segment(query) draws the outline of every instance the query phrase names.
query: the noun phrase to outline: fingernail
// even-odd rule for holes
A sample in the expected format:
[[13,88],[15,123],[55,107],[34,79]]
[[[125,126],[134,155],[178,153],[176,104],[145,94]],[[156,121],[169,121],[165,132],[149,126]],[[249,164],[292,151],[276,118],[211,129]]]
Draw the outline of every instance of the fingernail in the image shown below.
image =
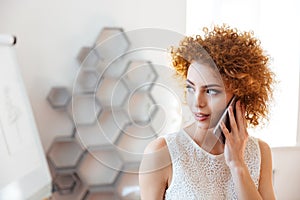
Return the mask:
[[220,126],[221,125],[223,128],[224,126],[224,122],[221,122]]

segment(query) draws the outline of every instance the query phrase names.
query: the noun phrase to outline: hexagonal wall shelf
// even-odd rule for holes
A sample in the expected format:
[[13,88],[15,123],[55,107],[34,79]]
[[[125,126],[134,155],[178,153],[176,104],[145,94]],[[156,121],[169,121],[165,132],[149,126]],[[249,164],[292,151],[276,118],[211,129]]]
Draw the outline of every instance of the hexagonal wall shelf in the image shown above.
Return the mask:
[[52,107],[52,108],[57,109],[64,109],[68,106],[68,102],[69,104],[71,98],[71,94],[70,93],[66,87],[52,87],[47,97],[48,102],[49,102]]
[[119,172],[122,167],[122,161],[117,152],[111,147],[103,146],[101,147],[93,148],[89,148],[86,152],[78,167],[77,171],[79,176],[83,182],[89,186],[93,186],[106,185],[113,184]]
[[83,149],[81,147],[75,139],[76,138],[64,137],[57,137],[53,142],[48,152],[47,157],[50,163],[52,164],[56,171],[62,170],[75,169],[83,153]]
[[167,132],[175,132],[179,130],[181,126],[182,122],[182,109],[185,107],[182,107],[182,101],[179,97],[179,95],[174,92],[175,90],[175,86],[173,87],[164,83],[160,83],[162,84],[156,84],[152,87],[151,92],[151,96],[155,99],[157,103],[156,108],[157,106],[157,112],[154,117],[151,121],[151,125],[155,131],[155,132],[159,134],[163,134]]
[[118,200],[117,194],[115,192],[113,187],[100,187],[96,188],[91,188],[88,190],[86,192],[82,200],[114,200]]
[[81,182],[77,177],[78,181],[79,180],[76,184],[72,192],[68,193],[67,192],[63,193],[63,194],[58,191],[57,190],[52,193],[51,200],[81,200],[88,188],[82,183]]
[[57,174],[53,181],[55,189],[62,195],[68,194],[72,193],[75,188],[76,184],[78,184],[78,180],[73,173],[69,174]]
[[122,80],[118,80],[113,78],[104,78],[100,83],[99,87],[98,87],[96,95],[99,100],[101,105],[107,107],[121,107],[124,103],[129,94],[129,90]]
[[68,107],[68,113],[72,120],[73,119],[76,126],[79,125],[89,125],[95,123],[101,111],[101,108],[99,103],[95,95],[89,94],[83,94],[79,95],[74,95],[72,101]]
[[125,126],[129,121],[128,117],[124,111],[122,110],[103,110],[100,115],[97,122],[92,125],[88,126],[77,126],[77,129],[76,138],[86,147],[94,146],[109,145],[113,144],[119,136],[121,131],[122,131]]
[[118,147],[118,151],[125,163],[136,162],[140,162],[142,158],[144,150],[147,145],[150,142],[156,138],[156,134],[154,130],[149,126],[144,126],[146,127],[138,126],[133,124],[129,124],[131,125],[126,126],[122,132],[116,143],[117,147]]
[[47,120],[51,121],[51,128],[49,128],[49,134],[50,134],[56,137],[59,136],[63,136],[68,137],[73,136],[74,132],[75,126],[73,122],[70,118],[66,112],[55,112],[54,111],[53,116],[47,116]]
[[98,72],[97,73],[96,69],[87,69],[83,68],[78,72],[74,86],[74,92],[77,93],[95,93],[96,89],[97,89],[98,79],[100,78]]
[[77,59],[82,68],[95,68],[99,62],[101,62],[102,59],[101,58],[96,52],[93,48],[89,47],[82,47],[80,50],[80,51],[77,56]]
[[118,79],[122,77],[125,73],[126,69],[127,71],[127,66],[125,61],[123,60],[125,59],[118,59],[108,63],[102,65],[104,66],[101,66],[103,72],[103,76],[108,77],[112,77]]
[[[57,113],[66,114],[66,118],[57,117],[57,122],[66,119],[72,123],[72,130],[68,131],[68,137],[56,138],[47,153],[47,159],[52,172],[55,188],[59,191],[55,193],[55,198],[64,200],[73,199],[88,200],[103,199],[126,200],[140,199],[138,180],[139,165],[146,145],[157,137],[157,132],[161,133],[166,125],[164,111],[155,101],[151,93],[154,89],[154,82],[158,80],[158,75],[151,60],[137,60],[135,55],[131,56],[128,51],[130,44],[128,37],[122,28],[114,27],[106,27],[101,30],[94,45],[82,47],[76,58],[81,68],[76,78],[72,97],[66,87],[53,87],[46,98],[53,108],[66,111]],[[163,117],[156,117],[159,113]],[[57,135],[58,130],[54,130]],[[160,96],[160,92],[156,92]]]
[[140,90],[149,90],[152,88],[151,87],[158,77],[158,75],[150,61],[140,60],[132,60],[127,63],[127,70],[125,74],[124,79],[126,83],[129,87],[133,91],[137,89]]
[[103,58],[107,61],[110,62],[113,60],[117,59],[123,55],[129,47],[129,41],[125,33],[124,32],[123,28],[111,27],[106,27],[101,30],[101,31],[95,43],[95,49],[99,56]]
[[137,91],[132,93],[131,94],[127,102],[126,107],[128,111],[128,114],[132,122],[143,124],[147,123],[150,123],[151,118],[153,118],[156,112],[156,108],[154,99],[151,96],[147,91]]

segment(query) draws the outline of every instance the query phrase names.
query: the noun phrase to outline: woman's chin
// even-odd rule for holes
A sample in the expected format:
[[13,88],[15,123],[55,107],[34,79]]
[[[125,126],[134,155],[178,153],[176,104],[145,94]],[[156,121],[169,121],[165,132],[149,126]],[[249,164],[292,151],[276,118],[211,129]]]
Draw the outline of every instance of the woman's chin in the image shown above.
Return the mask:
[[196,126],[199,128],[204,129],[202,130],[206,130],[210,129],[209,125],[198,121],[195,121]]

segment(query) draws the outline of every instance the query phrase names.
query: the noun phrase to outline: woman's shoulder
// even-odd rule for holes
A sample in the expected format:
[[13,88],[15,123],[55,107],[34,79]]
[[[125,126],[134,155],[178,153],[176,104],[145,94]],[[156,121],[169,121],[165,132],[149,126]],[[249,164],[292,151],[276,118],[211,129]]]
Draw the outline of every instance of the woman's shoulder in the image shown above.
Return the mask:
[[153,153],[165,148],[167,145],[166,141],[164,137],[159,137],[155,139],[148,144],[145,149],[145,153]]
[[[146,147],[144,151],[143,160],[142,162],[144,167],[141,169],[149,171],[160,169],[164,169],[166,170],[168,169],[167,167],[171,165],[171,160],[168,148],[167,149],[167,144],[164,138],[165,137],[158,137],[149,143]],[[169,172],[167,171],[163,173],[165,177],[165,175],[167,176]],[[147,163],[146,165],[144,164]]]
[[253,142],[257,143],[258,147],[259,145],[260,151],[265,152],[271,151],[271,149],[267,142],[266,142],[263,140],[259,138],[253,136],[249,136],[249,140],[253,141]]
[[271,149],[268,143],[267,143],[261,139],[257,139],[258,141],[259,146],[261,154],[262,159],[270,159],[271,155]]
[[166,147],[168,146],[166,142],[171,140],[169,139],[176,138],[180,132],[179,130],[179,132],[175,132],[169,133],[164,134],[153,140],[149,143],[148,144],[145,149],[145,153],[151,153],[156,152],[163,149],[167,149]]
[[[268,143],[263,140],[262,139],[251,136],[248,139],[253,141],[252,144],[256,143],[256,145],[251,145],[254,146],[258,146],[254,149],[258,149],[258,153],[260,158],[262,167],[266,164],[264,163],[269,163],[266,165],[270,165],[270,162],[272,162],[272,154],[271,149]],[[252,151],[251,153],[253,153]]]
[[249,145],[250,145],[254,146],[253,145],[258,147],[261,153],[267,153],[271,151],[271,149],[267,142],[266,142],[259,138],[253,136],[249,136],[248,141]]

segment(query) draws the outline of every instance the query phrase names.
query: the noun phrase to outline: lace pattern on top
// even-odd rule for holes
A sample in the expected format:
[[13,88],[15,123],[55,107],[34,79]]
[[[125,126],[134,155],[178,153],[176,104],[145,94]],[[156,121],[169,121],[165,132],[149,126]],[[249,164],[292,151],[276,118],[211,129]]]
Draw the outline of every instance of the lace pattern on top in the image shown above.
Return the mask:
[[[223,154],[217,155],[210,154],[197,145],[193,140],[183,129],[181,132],[164,135],[169,151],[172,162],[172,170],[173,170],[171,183],[165,194],[165,199],[170,200],[183,199],[187,200],[206,199],[204,200],[213,199],[237,199],[237,195],[234,187],[234,183],[229,169],[227,165]],[[245,151],[245,161],[250,173],[251,177],[257,188],[259,183],[261,156],[257,138],[249,136]]]

